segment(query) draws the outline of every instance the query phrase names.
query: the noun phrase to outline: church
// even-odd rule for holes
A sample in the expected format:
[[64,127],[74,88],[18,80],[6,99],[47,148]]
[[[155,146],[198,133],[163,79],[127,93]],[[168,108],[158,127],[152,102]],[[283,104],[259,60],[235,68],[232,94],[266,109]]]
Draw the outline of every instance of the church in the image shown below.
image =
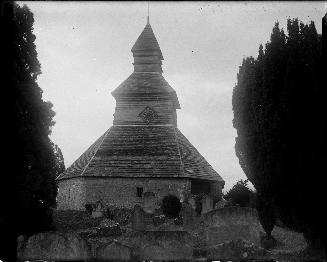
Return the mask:
[[57,178],[58,189],[57,206],[58,210],[85,210],[85,204],[95,203],[100,200],[104,205],[112,205],[131,208],[136,204],[142,204],[144,194],[152,191],[158,204],[165,195],[172,194],[181,199],[183,195],[194,196],[204,193],[211,207],[215,199],[219,198],[225,183],[222,178],[181,132],[177,126],[177,115],[176,110],[181,108],[176,92],[168,83],[162,75],[162,65],[163,55],[148,19],[146,26],[131,49],[134,59],[134,72],[111,93],[116,101],[113,125],[100,137],[68,168]]

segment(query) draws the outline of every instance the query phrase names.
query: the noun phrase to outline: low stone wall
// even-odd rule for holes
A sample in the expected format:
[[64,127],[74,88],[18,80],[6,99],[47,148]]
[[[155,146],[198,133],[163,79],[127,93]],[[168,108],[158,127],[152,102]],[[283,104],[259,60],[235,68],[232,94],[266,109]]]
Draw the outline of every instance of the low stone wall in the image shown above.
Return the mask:
[[18,260],[23,261],[34,260],[67,261],[83,261],[87,260],[112,261],[133,261],[156,260],[178,260],[191,261],[193,254],[193,243],[191,235],[184,231],[144,231],[140,232],[131,232],[124,237],[118,240],[110,238],[103,238],[88,240],[82,238],[76,234],[70,233],[48,232],[36,234],[22,241],[19,246],[18,253]]
[[260,244],[260,224],[256,210],[252,208],[234,207],[224,207],[226,208],[216,209],[209,212],[204,215],[205,222],[206,228],[207,226],[206,235],[207,243],[208,247],[223,243],[229,241],[233,240],[242,239],[253,243],[259,246]]

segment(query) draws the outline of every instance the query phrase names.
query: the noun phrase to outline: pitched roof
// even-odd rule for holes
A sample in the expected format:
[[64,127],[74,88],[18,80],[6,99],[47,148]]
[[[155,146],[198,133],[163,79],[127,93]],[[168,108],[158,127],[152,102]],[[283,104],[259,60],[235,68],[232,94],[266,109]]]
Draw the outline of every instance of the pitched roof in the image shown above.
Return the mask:
[[137,94],[145,94],[150,95],[150,92],[152,95],[161,94],[167,94],[171,96],[175,104],[175,108],[180,108],[180,106],[177,95],[175,91],[169,84],[161,74],[145,73],[136,73],[134,72],[122,83],[111,93],[115,97],[124,95]]
[[63,179],[77,177],[122,177],[135,178],[142,177],[165,178],[185,178],[202,179],[216,181],[224,181],[220,176],[191,144],[176,127],[152,126],[113,126],[102,136],[63,173],[57,179]]
[[154,34],[150,24],[148,23],[145,27],[133,46],[131,50],[132,52],[137,51],[155,51],[153,50],[159,51],[161,58],[162,59],[163,59],[161,50],[159,46],[158,42]]

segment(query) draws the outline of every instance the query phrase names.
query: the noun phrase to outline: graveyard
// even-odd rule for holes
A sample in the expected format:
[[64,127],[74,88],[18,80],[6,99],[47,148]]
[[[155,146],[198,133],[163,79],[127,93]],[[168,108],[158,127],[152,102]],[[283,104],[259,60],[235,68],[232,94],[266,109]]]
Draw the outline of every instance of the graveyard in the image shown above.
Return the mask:
[[[197,16],[203,24],[184,23],[190,15],[180,14],[184,19],[163,19],[164,7],[154,16],[153,23],[161,33],[161,42],[167,53],[167,69],[163,64],[164,57],[150,22],[149,3],[145,26],[139,36],[134,32],[137,27],[136,19],[128,23],[129,13],[123,20],[114,13],[87,19],[80,13],[81,26],[72,22],[68,32],[65,19],[53,19],[65,21],[62,28],[50,34],[56,36],[52,45],[58,48],[51,59],[42,61],[57,80],[37,83],[37,76],[42,73],[36,54],[44,55],[38,45],[48,51],[48,40],[35,44],[33,14],[28,7],[14,4],[5,8],[13,8],[16,28],[23,27],[15,42],[17,98],[15,110],[18,126],[15,139],[22,146],[13,149],[19,153],[12,172],[17,181],[14,200],[4,198],[10,208],[3,207],[4,213],[0,215],[1,237],[6,243],[0,253],[0,262],[15,256],[15,261],[94,261],[166,262],[177,261],[240,261],[274,262],[303,261],[326,261],[326,238],[323,232],[326,224],[320,201],[325,195],[320,176],[325,173],[325,123],[321,114],[323,102],[320,93],[322,65],[320,45],[322,38],[317,32],[313,21],[306,25],[297,19],[287,19],[287,36],[276,22],[265,48],[260,44],[256,59],[246,47],[254,47],[263,40],[261,31],[242,24],[250,18],[261,21],[252,11],[241,24],[219,22],[217,14],[214,23],[205,16]],[[66,127],[57,133],[67,133],[63,143],[81,146],[65,151],[70,157],[66,168],[61,150],[51,136],[55,114],[52,102],[43,101],[42,87],[53,86],[62,96],[57,97],[59,124]],[[245,198],[234,201],[228,182],[243,174],[248,180],[235,183],[248,189],[246,204],[240,204]],[[133,37],[137,37],[131,49],[131,73],[119,60],[128,60],[120,48],[126,40],[131,41]],[[105,109],[99,89],[103,87],[111,92],[111,109]],[[228,25],[245,28],[246,38]],[[64,79],[63,72],[67,73],[66,78],[79,81],[63,84],[57,79]],[[235,13],[237,20],[242,17],[244,7]],[[63,39],[74,47],[59,42],[59,32]],[[52,68],[50,61],[60,53]],[[94,27],[86,28],[94,20],[98,20]],[[109,119],[113,121],[110,127],[103,125]],[[78,54],[74,65],[71,53]],[[16,223],[14,229],[7,226],[10,222]],[[200,7],[194,13],[202,13],[204,8]],[[246,188],[249,180],[254,190]],[[168,76],[176,89],[167,82]],[[241,67],[238,59],[242,56],[243,60]],[[113,34],[120,29],[124,34]],[[8,229],[12,231],[7,235],[3,232]],[[39,27],[39,40],[43,29]],[[125,32],[127,23],[132,26]],[[246,43],[245,39],[258,40]],[[257,31],[261,34],[250,36]]]
[[[308,258],[312,259],[312,254],[306,253],[306,243],[302,235],[276,225],[272,235],[278,242],[272,247],[264,247],[262,240],[266,236],[261,226],[255,209],[235,206],[229,206],[215,209],[198,215],[190,203],[182,203],[181,208],[176,218],[170,218],[164,215],[161,208],[154,204],[149,206],[149,202],[142,205],[135,205],[133,209],[114,207],[107,207],[94,204],[92,209],[81,211],[67,210],[63,211],[58,210],[54,212],[55,231],[40,233],[27,238],[19,237],[18,258],[22,261],[44,259],[54,261],[64,260],[69,261],[169,261],[211,261],[218,260],[245,261],[253,259],[264,261],[300,261]],[[315,255],[316,259],[322,257]]]

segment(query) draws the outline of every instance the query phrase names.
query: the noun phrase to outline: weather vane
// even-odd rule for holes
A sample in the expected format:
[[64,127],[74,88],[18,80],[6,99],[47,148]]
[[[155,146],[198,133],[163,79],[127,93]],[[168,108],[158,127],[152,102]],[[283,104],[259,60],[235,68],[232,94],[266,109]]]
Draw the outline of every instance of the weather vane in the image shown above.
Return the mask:
[[148,4],[147,17],[147,24],[149,24],[149,2],[148,0]]

